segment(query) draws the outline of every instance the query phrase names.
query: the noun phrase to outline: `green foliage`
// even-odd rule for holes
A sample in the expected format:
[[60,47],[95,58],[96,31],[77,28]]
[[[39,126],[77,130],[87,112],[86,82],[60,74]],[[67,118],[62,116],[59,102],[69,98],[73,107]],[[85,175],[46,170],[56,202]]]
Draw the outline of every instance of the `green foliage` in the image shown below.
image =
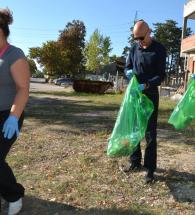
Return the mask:
[[103,39],[98,30],[96,29],[90,38],[90,39],[87,45],[86,46],[86,56],[87,60],[86,64],[86,68],[91,71],[97,70],[101,68],[101,44]]
[[169,55],[173,54],[178,55],[180,51],[181,37],[182,30],[181,27],[177,27],[177,22],[176,22],[172,20],[168,20],[164,23],[157,23],[153,24],[154,26],[154,39],[155,39],[160,42],[165,46],[167,50],[167,54]]
[[34,75],[33,73],[33,77],[36,78],[44,78],[44,73],[40,71],[37,71]]
[[42,44],[44,45],[40,48],[30,48],[30,56],[31,58],[35,58],[39,64],[43,66],[46,69],[48,77],[49,76],[60,76],[64,74],[66,74],[66,66],[69,60],[67,57],[67,54],[68,50],[66,51],[64,51],[58,42],[53,41],[49,41],[45,43]]
[[37,68],[36,64],[34,60],[28,57],[27,58],[27,59],[29,66],[31,74],[32,75],[36,73],[38,71]]
[[110,53],[112,49],[111,46],[111,42],[110,37],[106,37],[104,38],[103,39],[103,40],[102,45],[103,43],[102,50],[102,55],[103,59],[102,60],[104,65],[108,64],[109,62],[110,64],[110,60],[109,53]]
[[116,56],[118,55],[113,54],[115,55],[110,56],[110,61],[111,63],[116,61],[118,57]]
[[58,40],[60,45],[66,53],[66,56],[69,60],[66,65],[66,70],[73,76],[74,76],[79,73],[79,71],[84,69],[85,58],[84,57],[85,39],[86,31],[85,26],[83,22],[78,20],[72,20],[74,21],[68,23],[63,31],[60,31],[60,35]]
[[85,45],[85,32],[86,34],[84,23],[78,20],[74,20],[68,23],[63,31],[61,31],[59,36],[58,41],[48,41],[43,43],[42,47],[38,47],[30,48],[29,53],[30,57],[36,60],[45,70],[47,75],[53,77],[59,77],[63,75],[75,76],[79,71],[83,69],[84,65],[84,57],[83,52]]
[[125,46],[123,50],[122,56],[124,56],[126,58],[128,55],[130,48],[131,47]]
[[85,51],[86,59],[86,66],[87,70],[92,71],[97,71],[101,69],[103,65],[110,63],[110,59],[109,54],[112,49],[111,46],[111,42],[110,37],[106,37],[104,38],[97,29],[96,29],[90,38],[88,43],[87,43]]
[[[180,50],[181,42],[182,28],[177,26],[177,22],[173,20],[166,20],[166,22],[164,23],[157,23],[153,24],[154,26],[154,32],[153,30],[154,35],[154,39],[158,41],[163,44],[166,48],[167,52],[167,72],[170,73],[174,71],[174,68],[178,66],[179,63],[181,67],[182,66],[183,66],[182,60],[180,57]],[[190,28],[188,28],[187,31],[187,35],[190,35],[192,32]]]

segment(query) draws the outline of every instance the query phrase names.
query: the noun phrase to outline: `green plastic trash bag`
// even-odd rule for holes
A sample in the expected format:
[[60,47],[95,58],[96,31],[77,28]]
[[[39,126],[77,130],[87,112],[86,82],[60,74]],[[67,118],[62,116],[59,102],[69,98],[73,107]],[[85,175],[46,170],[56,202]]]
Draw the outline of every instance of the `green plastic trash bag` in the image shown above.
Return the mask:
[[176,129],[183,129],[188,125],[189,125],[192,120],[195,119],[195,80],[192,80],[192,78],[189,82],[188,87],[185,93],[182,98],[177,105],[173,111],[168,121],[168,123],[172,124],[175,128]]
[[153,104],[148,97],[142,94],[139,89],[139,85],[134,75],[127,88],[116,120],[115,125],[108,143],[107,155],[112,157],[123,156],[127,156],[132,154],[136,148],[139,142],[144,138],[146,129],[147,127],[148,121],[153,111]]

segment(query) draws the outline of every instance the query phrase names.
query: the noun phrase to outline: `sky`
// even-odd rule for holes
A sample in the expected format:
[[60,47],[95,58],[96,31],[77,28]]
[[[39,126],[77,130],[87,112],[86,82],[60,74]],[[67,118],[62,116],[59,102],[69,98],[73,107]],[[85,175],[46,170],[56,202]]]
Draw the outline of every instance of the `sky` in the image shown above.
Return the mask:
[[112,43],[112,54],[121,55],[125,46],[129,44],[127,43],[130,33],[130,28],[134,20],[136,12],[137,11],[137,19],[143,19],[153,28],[153,23],[162,22],[162,23],[169,19],[174,19],[180,28],[182,26],[183,18],[183,7],[186,0],[54,0],[0,0],[0,8],[8,7],[13,13],[14,22],[10,27],[11,35],[10,33],[9,42],[14,45],[21,48],[27,56],[30,47],[41,47],[44,42],[51,40],[57,40],[59,35],[59,31],[64,29],[67,23],[75,19],[83,21],[86,27],[87,32],[86,37],[86,41],[88,41],[93,32],[98,29],[103,36],[109,36]]

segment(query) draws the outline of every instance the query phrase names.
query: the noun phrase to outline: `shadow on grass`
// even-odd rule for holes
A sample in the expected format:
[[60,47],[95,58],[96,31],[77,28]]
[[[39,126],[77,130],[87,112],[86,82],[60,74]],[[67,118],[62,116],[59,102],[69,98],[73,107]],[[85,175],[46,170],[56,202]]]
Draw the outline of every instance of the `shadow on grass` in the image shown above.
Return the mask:
[[[169,131],[169,135],[165,136],[165,140],[171,140],[174,142],[180,141],[178,140],[181,139],[181,136],[186,138],[182,142],[189,145],[194,145],[195,143],[195,120],[194,120],[184,129],[182,129],[176,130],[173,125],[169,124],[168,121],[170,117],[173,110],[172,108],[168,108],[165,110],[159,109],[158,122],[158,128],[161,129],[165,129]],[[191,138],[191,140],[190,141],[187,139]]]
[[[115,123],[116,117],[119,110],[119,105],[115,104],[96,104],[89,100],[85,101],[71,100],[64,100],[57,98],[48,98],[50,97],[43,98],[39,98],[35,96],[31,96],[29,103],[27,106],[27,117],[34,118],[40,120],[43,124],[47,123],[58,125],[67,125],[73,128],[80,129],[81,132],[87,130],[88,132],[105,131],[111,132]],[[163,137],[168,140],[173,139],[172,135],[175,132],[177,132],[172,125],[168,124],[168,118],[170,115],[172,108],[164,110],[159,110],[158,128],[162,129],[166,129],[170,131],[170,135]],[[193,123],[185,129],[179,132],[186,137],[186,144],[195,144],[195,142],[187,139],[187,138],[191,137],[191,138],[195,137],[195,127]],[[179,135],[177,135],[178,139],[174,137],[174,141],[179,141]],[[68,132],[62,130],[58,132]]]
[[171,192],[175,200],[179,202],[184,202],[195,203],[195,174],[190,173],[186,172],[181,172],[174,170],[169,170],[166,174],[165,170],[161,169],[158,169],[157,172],[161,173],[165,173],[165,175],[163,176],[157,176],[157,180],[161,181],[165,181]]
[[[106,208],[100,208],[82,209],[69,205],[57,202],[53,202],[45,200],[44,200],[30,196],[26,196],[23,200],[23,208],[21,212],[18,214],[23,215],[141,215],[139,214],[146,215],[151,215],[154,213],[148,212],[144,209],[140,210],[141,209],[133,209],[125,210],[118,208],[110,208],[112,209]],[[7,206],[3,201],[3,206],[1,215],[5,215],[7,210]]]
[[67,125],[76,128],[80,129],[81,131],[85,130],[92,131],[111,130],[115,122],[115,114],[113,114],[115,111],[118,112],[119,106],[115,104],[109,105],[99,105],[95,104],[90,101],[63,100],[55,98],[43,98],[31,97],[26,109],[26,117],[29,117],[37,119],[41,121],[41,123],[51,123],[57,125]]
[[169,126],[166,127],[158,126],[158,137],[160,141],[164,142],[168,142],[172,144],[178,145],[183,144],[188,145],[195,146],[195,132],[194,128],[189,127],[183,130],[179,131],[175,130],[173,127]]

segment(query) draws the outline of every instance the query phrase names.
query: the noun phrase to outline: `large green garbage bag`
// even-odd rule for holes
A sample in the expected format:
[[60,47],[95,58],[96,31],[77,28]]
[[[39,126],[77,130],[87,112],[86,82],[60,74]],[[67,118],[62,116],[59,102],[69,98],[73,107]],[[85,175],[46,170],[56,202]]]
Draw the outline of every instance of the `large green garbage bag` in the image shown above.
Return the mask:
[[146,129],[147,127],[148,121],[154,109],[153,104],[150,99],[139,91],[139,85],[134,75],[127,88],[116,120],[115,125],[108,143],[107,155],[112,157],[123,156],[127,156],[132,154],[136,148],[139,142],[144,138]]
[[192,120],[195,119],[195,80],[192,80],[192,78],[189,82],[188,87],[185,93],[182,98],[177,105],[173,111],[168,121],[168,123],[172,124],[175,128],[176,129],[183,129],[188,125],[189,125]]

